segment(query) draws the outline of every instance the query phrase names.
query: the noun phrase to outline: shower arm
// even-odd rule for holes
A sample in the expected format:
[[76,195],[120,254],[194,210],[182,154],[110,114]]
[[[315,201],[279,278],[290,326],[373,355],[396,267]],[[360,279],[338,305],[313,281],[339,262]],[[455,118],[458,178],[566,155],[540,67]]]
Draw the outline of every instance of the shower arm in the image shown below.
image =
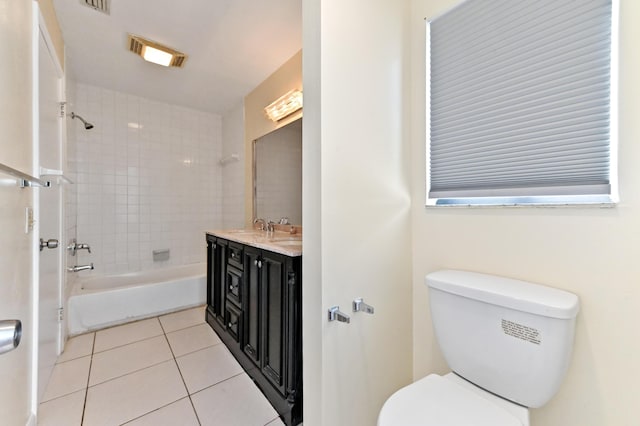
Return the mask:
[[76,114],[73,112],[71,112],[71,118],[73,119],[77,118],[78,119],[83,123],[86,130],[89,130],[93,128],[94,126],[94,125],[88,122],[82,117],[81,116]]

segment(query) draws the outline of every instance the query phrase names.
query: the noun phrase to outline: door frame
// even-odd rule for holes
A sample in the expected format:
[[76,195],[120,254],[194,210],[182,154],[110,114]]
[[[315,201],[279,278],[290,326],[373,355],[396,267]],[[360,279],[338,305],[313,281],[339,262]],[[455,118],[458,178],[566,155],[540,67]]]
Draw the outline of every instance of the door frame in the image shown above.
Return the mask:
[[[54,44],[39,6],[38,2],[33,0],[32,27],[32,132],[33,136],[32,145],[32,169],[34,175],[40,176],[40,98],[39,82],[40,76],[40,36],[43,41],[54,66],[58,81],[58,99],[61,105],[65,105],[65,76],[63,67],[55,51]],[[38,386],[40,380],[39,373],[39,311],[40,305],[39,300],[40,294],[39,290],[40,256],[39,246],[40,230],[40,192],[47,188],[34,188],[33,210],[36,227],[32,233],[32,292],[33,314],[31,320],[33,325],[32,338],[33,349],[32,356],[32,375],[31,379],[32,407],[32,412],[37,414],[39,401]],[[64,248],[64,197],[61,189],[60,195],[58,228],[60,232],[60,243],[58,255],[58,303],[61,308],[64,302]],[[57,138],[59,142],[60,157],[62,165],[66,164],[66,155],[64,151],[66,133],[64,117],[59,113],[58,118],[59,122]],[[57,355],[61,353],[64,347],[65,330],[62,321],[58,321],[57,336]]]

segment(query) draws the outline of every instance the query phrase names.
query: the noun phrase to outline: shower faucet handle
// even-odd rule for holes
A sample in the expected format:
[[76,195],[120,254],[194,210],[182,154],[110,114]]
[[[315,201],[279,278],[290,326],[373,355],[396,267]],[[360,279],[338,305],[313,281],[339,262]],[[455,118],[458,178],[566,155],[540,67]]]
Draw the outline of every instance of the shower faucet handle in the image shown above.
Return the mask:
[[67,248],[67,250],[71,251],[71,256],[75,256],[77,251],[80,250],[85,249],[90,253],[91,253],[91,249],[89,245],[85,243],[77,243],[75,238],[73,238]]
[[85,243],[78,243],[76,246],[76,251],[79,250],[85,249],[89,252],[87,253],[91,253],[91,249],[89,245]]

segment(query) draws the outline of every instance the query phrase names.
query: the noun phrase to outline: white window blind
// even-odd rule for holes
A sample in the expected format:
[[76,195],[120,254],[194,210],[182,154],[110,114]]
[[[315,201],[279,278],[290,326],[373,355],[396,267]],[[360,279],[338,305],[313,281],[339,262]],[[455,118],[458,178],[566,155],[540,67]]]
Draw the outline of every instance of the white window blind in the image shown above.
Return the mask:
[[482,204],[493,201],[499,204],[589,202],[611,202],[615,157],[612,153],[612,31],[613,1],[599,0],[468,0],[428,23],[428,170],[428,204]]

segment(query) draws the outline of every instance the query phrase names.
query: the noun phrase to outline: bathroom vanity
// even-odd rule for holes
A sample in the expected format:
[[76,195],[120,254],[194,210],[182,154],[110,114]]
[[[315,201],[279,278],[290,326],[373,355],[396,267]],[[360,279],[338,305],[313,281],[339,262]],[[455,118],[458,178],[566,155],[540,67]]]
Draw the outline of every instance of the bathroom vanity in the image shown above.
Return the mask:
[[302,241],[300,236],[282,232],[271,232],[246,230],[207,231],[207,297],[206,320],[272,404],[287,425],[296,425],[302,422],[302,344],[301,275]]

